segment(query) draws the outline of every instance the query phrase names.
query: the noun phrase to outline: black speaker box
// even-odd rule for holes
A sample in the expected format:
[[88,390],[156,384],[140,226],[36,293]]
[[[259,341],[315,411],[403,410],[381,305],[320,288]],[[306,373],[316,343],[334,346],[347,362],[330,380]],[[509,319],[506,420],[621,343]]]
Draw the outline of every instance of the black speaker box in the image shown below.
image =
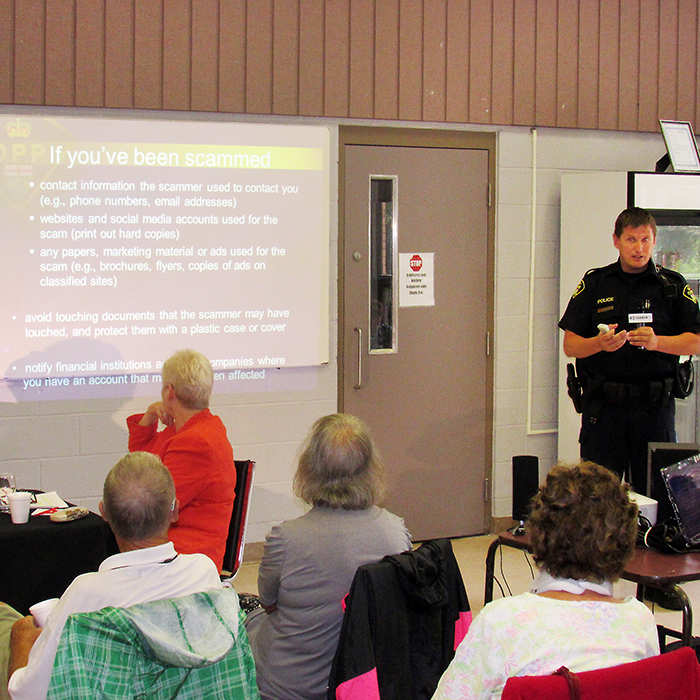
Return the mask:
[[538,457],[529,455],[512,456],[512,519],[518,521],[526,521],[528,514],[528,506],[531,499],[538,491],[539,483],[539,474]]

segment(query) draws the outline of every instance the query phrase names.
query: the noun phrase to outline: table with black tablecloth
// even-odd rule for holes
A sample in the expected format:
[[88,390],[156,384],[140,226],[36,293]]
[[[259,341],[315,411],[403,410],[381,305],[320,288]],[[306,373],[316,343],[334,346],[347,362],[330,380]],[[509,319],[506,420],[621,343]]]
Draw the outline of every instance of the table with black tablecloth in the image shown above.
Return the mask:
[[117,552],[116,542],[110,528],[99,515],[91,513],[79,520],[60,523],[51,521],[49,516],[31,516],[26,524],[13,524],[9,513],[0,512],[0,601],[10,605],[22,614],[28,614],[29,606],[46,599],[60,596],[77,575],[96,570],[106,557]]

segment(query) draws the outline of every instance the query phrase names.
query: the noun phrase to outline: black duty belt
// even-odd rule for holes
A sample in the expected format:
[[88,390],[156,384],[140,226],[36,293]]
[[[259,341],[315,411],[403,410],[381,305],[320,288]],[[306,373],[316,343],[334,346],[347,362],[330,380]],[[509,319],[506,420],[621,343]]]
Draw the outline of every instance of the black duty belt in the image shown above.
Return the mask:
[[603,382],[602,389],[603,398],[606,403],[617,404],[623,404],[630,401],[641,401],[649,403],[651,406],[664,404],[672,396],[673,379],[668,379],[635,383],[624,383],[609,381]]

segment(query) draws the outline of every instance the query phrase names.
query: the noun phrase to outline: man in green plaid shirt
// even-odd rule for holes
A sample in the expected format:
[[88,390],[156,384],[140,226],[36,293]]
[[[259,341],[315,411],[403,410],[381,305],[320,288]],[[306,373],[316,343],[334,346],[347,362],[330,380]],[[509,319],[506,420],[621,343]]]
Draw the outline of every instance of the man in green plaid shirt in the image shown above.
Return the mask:
[[[43,700],[47,698],[158,698],[163,697],[206,698],[258,699],[255,670],[235,590],[223,588],[215,563],[203,554],[178,554],[168,538],[168,526],[177,519],[178,507],[172,477],[156,455],[136,451],[120,459],[106,478],[100,510],[115,534],[120,553],[105,560],[97,572],[83,574],[75,579],[50,613],[43,629],[36,628],[33,618],[17,616],[11,630],[7,689],[12,700]],[[0,603],[0,620],[11,618],[12,609]]]
[[[147,697],[151,700],[166,699],[251,699],[259,697],[255,680],[255,668],[249,645],[237,639],[240,632],[245,637],[242,612],[238,605],[238,597],[234,589],[223,589],[125,608],[106,608],[97,612],[71,615],[68,619],[58,649],[48,692],[48,700],[116,700]],[[238,628],[231,629],[230,620],[238,621]]]

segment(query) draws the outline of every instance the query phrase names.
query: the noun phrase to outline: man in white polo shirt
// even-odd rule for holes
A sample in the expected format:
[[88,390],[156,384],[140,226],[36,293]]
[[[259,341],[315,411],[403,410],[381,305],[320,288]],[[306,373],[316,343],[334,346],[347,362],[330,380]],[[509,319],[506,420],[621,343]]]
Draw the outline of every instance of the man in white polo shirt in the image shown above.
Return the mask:
[[[172,477],[157,456],[143,452],[134,452],[123,457],[110,472],[105,482],[100,511],[114,533],[121,552],[104,560],[97,572],[83,574],[73,581],[50,614],[43,629],[36,628],[32,616],[21,617],[17,612],[10,636],[7,690],[12,700],[42,700],[46,697],[56,652],[64,625],[69,615],[79,612],[93,612],[108,606],[124,608],[141,603],[183,596],[222,587],[217,568],[208,556],[200,554],[178,554],[168,538],[168,528],[178,517],[178,507]],[[12,619],[12,609],[0,603],[2,617]]]

